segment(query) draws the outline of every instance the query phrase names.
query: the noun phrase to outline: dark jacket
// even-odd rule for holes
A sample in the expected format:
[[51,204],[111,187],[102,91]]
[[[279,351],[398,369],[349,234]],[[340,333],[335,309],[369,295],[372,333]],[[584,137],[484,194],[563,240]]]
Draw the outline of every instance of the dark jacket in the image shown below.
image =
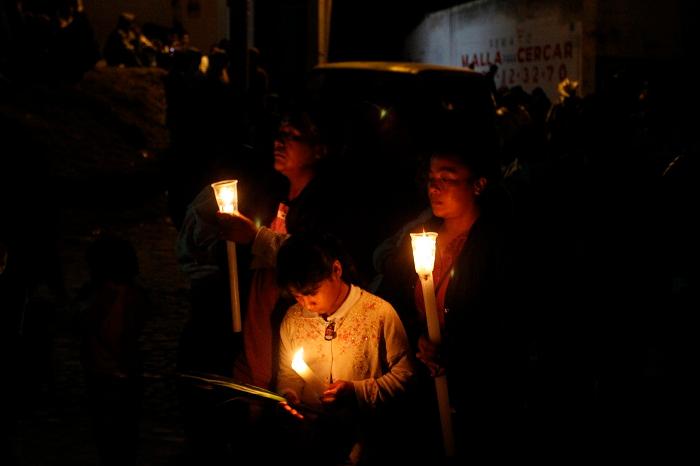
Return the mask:
[[[445,326],[442,336],[443,344],[441,354],[444,360],[450,389],[450,401],[458,416],[464,412],[468,418],[497,417],[497,411],[506,414],[518,409],[522,402],[522,377],[527,358],[526,336],[523,324],[525,306],[517,256],[517,241],[509,224],[482,215],[473,225],[461,252],[456,259],[445,299]],[[419,335],[427,333],[427,327],[416,309],[414,289],[418,282],[413,263],[410,235],[406,235],[395,252],[385,262],[384,278],[377,293],[395,306],[407,329],[411,342],[416,350]],[[434,217],[424,224],[417,226],[414,231],[435,231],[441,220]]]

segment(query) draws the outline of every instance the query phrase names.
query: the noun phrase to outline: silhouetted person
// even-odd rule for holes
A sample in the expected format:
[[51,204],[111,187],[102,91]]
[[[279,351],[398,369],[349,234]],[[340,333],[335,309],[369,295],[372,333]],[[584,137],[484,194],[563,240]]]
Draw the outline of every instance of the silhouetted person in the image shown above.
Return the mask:
[[49,74],[60,82],[71,83],[79,81],[87,70],[92,69],[100,57],[99,47],[89,20],[83,8],[82,0],[61,0],[58,6],[57,14],[52,20],[53,25],[52,38],[48,46],[49,60]]
[[87,260],[90,271],[90,280],[81,291],[81,301],[84,306],[81,317],[81,361],[85,375],[94,434],[100,458],[100,464],[119,466],[135,464],[138,455],[140,410],[143,389],[142,378],[142,360],[139,349],[139,338],[144,320],[150,309],[150,304],[146,293],[135,281],[138,271],[138,262],[134,249],[128,241],[110,236],[100,236],[87,250]]
[[496,76],[498,72],[498,65],[492,64],[489,68],[488,72],[485,73],[492,95],[496,98],[498,97],[498,92],[496,84]]
[[554,155],[560,157],[568,157],[581,153],[582,131],[582,99],[577,95],[579,84],[577,81],[566,78],[559,83],[558,89],[560,101],[553,105],[550,109],[547,119],[547,123],[549,134],[549,141]]
[[1,363],[5,374],[4,381],[0,390],[0,396],[3,401],[0,410],[0,463],[12,465],[17,464],[17,460],[14,456],[13,438],[16,434],[17,424],[19,418],[21,405],[20,391],[22,387],[20,380],[20,366],[22,362],[18,356],[21,349],[21,340],[26,302],[29,290],[24,260],[18,252],[9,232],[4,226],[0,225],[0,345]]
[[140,33],[135,23],[135,14],[124,12],[119,15],[116,27],[109,35],[105,44],[103,54],[108,65],[113,66],[143,66],[145,65],[140,54]]
[[273,129],[271,123],[267,100],[269,92],[269,77],[267,72],[262,65],[259,48],[248,48],[248,55],[249,59],[248,66],[248,88],[246,94],[246,101],[248,116],[251,144],[256,147],[263,147],[270,143],[273,136]]
[[167,77],[165,86],[167,105],[166,123],[170,133],[170,144],[167,155],[167,181],[169,213],[176,227],[180,228],[188,205],[203,187],[221,178],[222,172],[240,168],[249,161],[249,151],[241,145],[244,131],[243,104],[230,84],[228,71],[230,59],[224,50],[214,47],[207,57],[192,49],[174,51],[173,65]]

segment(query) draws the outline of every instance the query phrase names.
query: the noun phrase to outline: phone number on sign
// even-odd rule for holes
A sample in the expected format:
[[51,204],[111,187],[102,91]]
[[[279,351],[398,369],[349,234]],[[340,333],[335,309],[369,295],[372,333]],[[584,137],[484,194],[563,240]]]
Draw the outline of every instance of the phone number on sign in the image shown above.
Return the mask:
[[509,86],[517,84],[531,84],[558,82],[567,77],[567,68],[565,63],[557,65],[535,65],[516,68],[505,68],[500,71],[500,80],[501,86]]

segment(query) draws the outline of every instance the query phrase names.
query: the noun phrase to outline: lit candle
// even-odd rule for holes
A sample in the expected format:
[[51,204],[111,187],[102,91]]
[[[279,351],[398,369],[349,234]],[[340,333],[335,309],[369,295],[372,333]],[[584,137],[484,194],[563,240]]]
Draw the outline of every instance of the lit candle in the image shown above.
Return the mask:
[[434,232],[424,232],[422,233],[411,233],[411,238],[414,260],[415,270],[421,278],[425,275],[431,274],[433,270],[436,251],[436,241],[438,234]]
[[438,234],[434,232],[424,232],[422,233],[412,233],[411,238],[414,260],[415,269],[421,280],[422,285],[429,339],[434,343],[438,345],[441,341],[440,326],[437,311],[437,307],[432,274],[434,264],[436,249],[436,242]]
[[[230,280],[230,290],[232,313],[232,320],[233,330],[236,334],[242,331],[242,326],[237,267],[237,257],[235,243],[227,240],[227,247],[228,265]],[[214,191],[219,211],[230,214],[235,214],[238,210],[237,180],[225,180],[211,184]]]
[[305,382],[305,391],[307,390],[312,394],[314,399],[318,399],[327,388],[327,386],[311,369],[304,360],[304,350],[302,346],[295,354],[292,360],[291,367]]
[[[421,280],[429,338],[432,343],[437,344],[441,343],[441,335],[432,272],[433,272],[436,249],[436,242],[438,234],[434,232],[425,232],[421,233],[412,233],[411,238],[415,269]],[[435,377],[435,384],[442,430],[444,451],[447,457],[453,457],[455,453],[447,380],[446,375]]]

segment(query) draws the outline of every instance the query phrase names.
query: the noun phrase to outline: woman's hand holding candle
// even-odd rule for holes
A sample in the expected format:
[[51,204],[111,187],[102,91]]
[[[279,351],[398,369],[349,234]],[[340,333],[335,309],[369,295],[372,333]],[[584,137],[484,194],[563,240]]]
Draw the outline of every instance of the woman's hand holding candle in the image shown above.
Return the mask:
[[430,340],[426,335],[420,335],[418,342],[418,351],[415,356],[429,369],[431,376],[437,377],[445,374],[445,369],[441,361],[440,354],[440,345],[432,342]]
[[325,405],[338,405],[351,403],[356,399],[355,394],[354,385],[348,381],[340,380],[329,385],[327,390],[322,393],[321,402]]
[[256,236],[259,229],[251,219],[239,213],[227,213],[218,211],[216,214],[217,220],[220,227],[222,236],[225,240],[240,244],[248,244],[252,243]]

